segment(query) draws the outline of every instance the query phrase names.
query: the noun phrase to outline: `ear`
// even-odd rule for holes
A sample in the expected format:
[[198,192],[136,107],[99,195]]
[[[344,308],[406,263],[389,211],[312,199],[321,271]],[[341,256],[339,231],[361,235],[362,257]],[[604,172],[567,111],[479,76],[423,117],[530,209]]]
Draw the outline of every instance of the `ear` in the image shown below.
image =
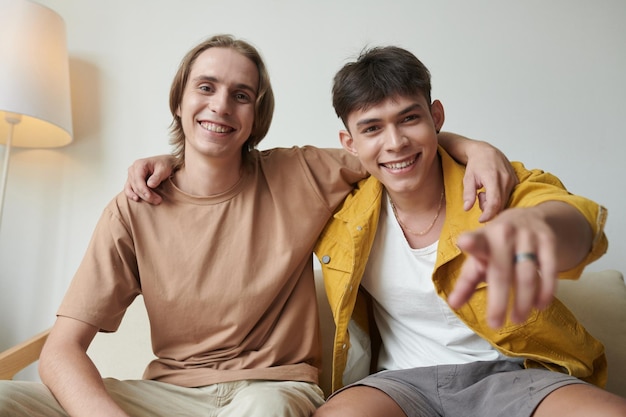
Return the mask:
[[352,154],[356,156],[357,152],[355,148],[354,147],[354,141],[349,131],[345,130],[340,130],[339,133],[339,138],[342,145],[345,150]]
[[445,114],[444,109],[442,103],[438,100],[434,100],[431,106],[431,116],[433,120],[434,125],[438,134],[440,132],[443,126],[445,119]]
[[180,103],[177,107],[175,114],[178,118],[181,118],[180,114],[181,112],[181,108]]

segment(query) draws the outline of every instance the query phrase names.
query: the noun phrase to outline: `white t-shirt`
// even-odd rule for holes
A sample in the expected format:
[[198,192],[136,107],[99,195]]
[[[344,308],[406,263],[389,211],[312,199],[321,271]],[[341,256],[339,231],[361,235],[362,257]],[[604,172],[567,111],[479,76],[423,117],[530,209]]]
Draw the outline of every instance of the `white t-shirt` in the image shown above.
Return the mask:
[[382,344],[378,362],[378,369],[393,370],[447,364],[460,364],[483,360],[495,360],[505,358],[485,340],[476,334],[461,321],[447,304],[436,292],[432,279],[432,275],[437,255],[438,241],[425,248],[411,249],[400,227],[392,213],[389,199],[385,198],[386,203],[381,210],[379,225],[363,279],[361,284],[374,299],[374,316],[382,338]]

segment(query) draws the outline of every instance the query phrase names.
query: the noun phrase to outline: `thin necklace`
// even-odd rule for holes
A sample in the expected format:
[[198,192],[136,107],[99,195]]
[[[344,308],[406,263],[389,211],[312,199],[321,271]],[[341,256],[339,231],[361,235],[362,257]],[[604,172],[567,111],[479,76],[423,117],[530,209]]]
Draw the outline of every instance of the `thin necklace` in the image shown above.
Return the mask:
[[435,224],[440,214],[442,206],[444,199],[444,190],[442,190],[440,199],[437,211],[432,221],[427,228],[420,232],[412,230],[401,221],[399,217],[393,200],[389,198],[393,213],[396,219],[402,228],[404,230],[408,232],[413,235],[422,236],[426,234],[431,231]]

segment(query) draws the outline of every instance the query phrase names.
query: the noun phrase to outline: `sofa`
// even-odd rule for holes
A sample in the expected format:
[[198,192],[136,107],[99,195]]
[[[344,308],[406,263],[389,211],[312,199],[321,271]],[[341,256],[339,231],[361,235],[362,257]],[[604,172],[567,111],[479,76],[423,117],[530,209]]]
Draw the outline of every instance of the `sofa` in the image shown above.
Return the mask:
[[[597,272],[587,272],[577,281],[561,280],[559,284],[557,295],[573,312],[590,332],[604,343],[609,365],[609,375],[606,389],[626,398],[626,286],[622,273],[612,270]],[[97,335],[88,352],[103,376],[121,379],[136,379],[140,378],[147,363],[155,356],[151,353],[149,327],[142,298],[138,297],[129,308],[117,333],[101,333]],[[334,325],[323,287],[321,272],[317,269],[315,275],[323,345],[323,367],[320,384],[327,395],[329,393],[332,344],[334,333]],[[10,378],[27,363],[35,360],[47,335],[46,331],[32,339],[0,354],[0,378]]]

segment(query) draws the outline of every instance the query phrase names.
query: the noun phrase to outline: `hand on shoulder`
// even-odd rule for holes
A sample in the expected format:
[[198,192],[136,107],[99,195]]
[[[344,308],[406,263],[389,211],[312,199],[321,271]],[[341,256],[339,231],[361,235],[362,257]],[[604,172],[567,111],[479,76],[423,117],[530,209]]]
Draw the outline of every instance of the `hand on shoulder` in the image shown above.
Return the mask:
[[173,156],[169,155],[162,155],[136,160],[128,169],[128,176],[124,187],[124,191],[127,198],[137,202],[142,201],[157,205],[161,203],[161,197],[156,193],[151,190],[155,188],[172,174],[174,163]]

